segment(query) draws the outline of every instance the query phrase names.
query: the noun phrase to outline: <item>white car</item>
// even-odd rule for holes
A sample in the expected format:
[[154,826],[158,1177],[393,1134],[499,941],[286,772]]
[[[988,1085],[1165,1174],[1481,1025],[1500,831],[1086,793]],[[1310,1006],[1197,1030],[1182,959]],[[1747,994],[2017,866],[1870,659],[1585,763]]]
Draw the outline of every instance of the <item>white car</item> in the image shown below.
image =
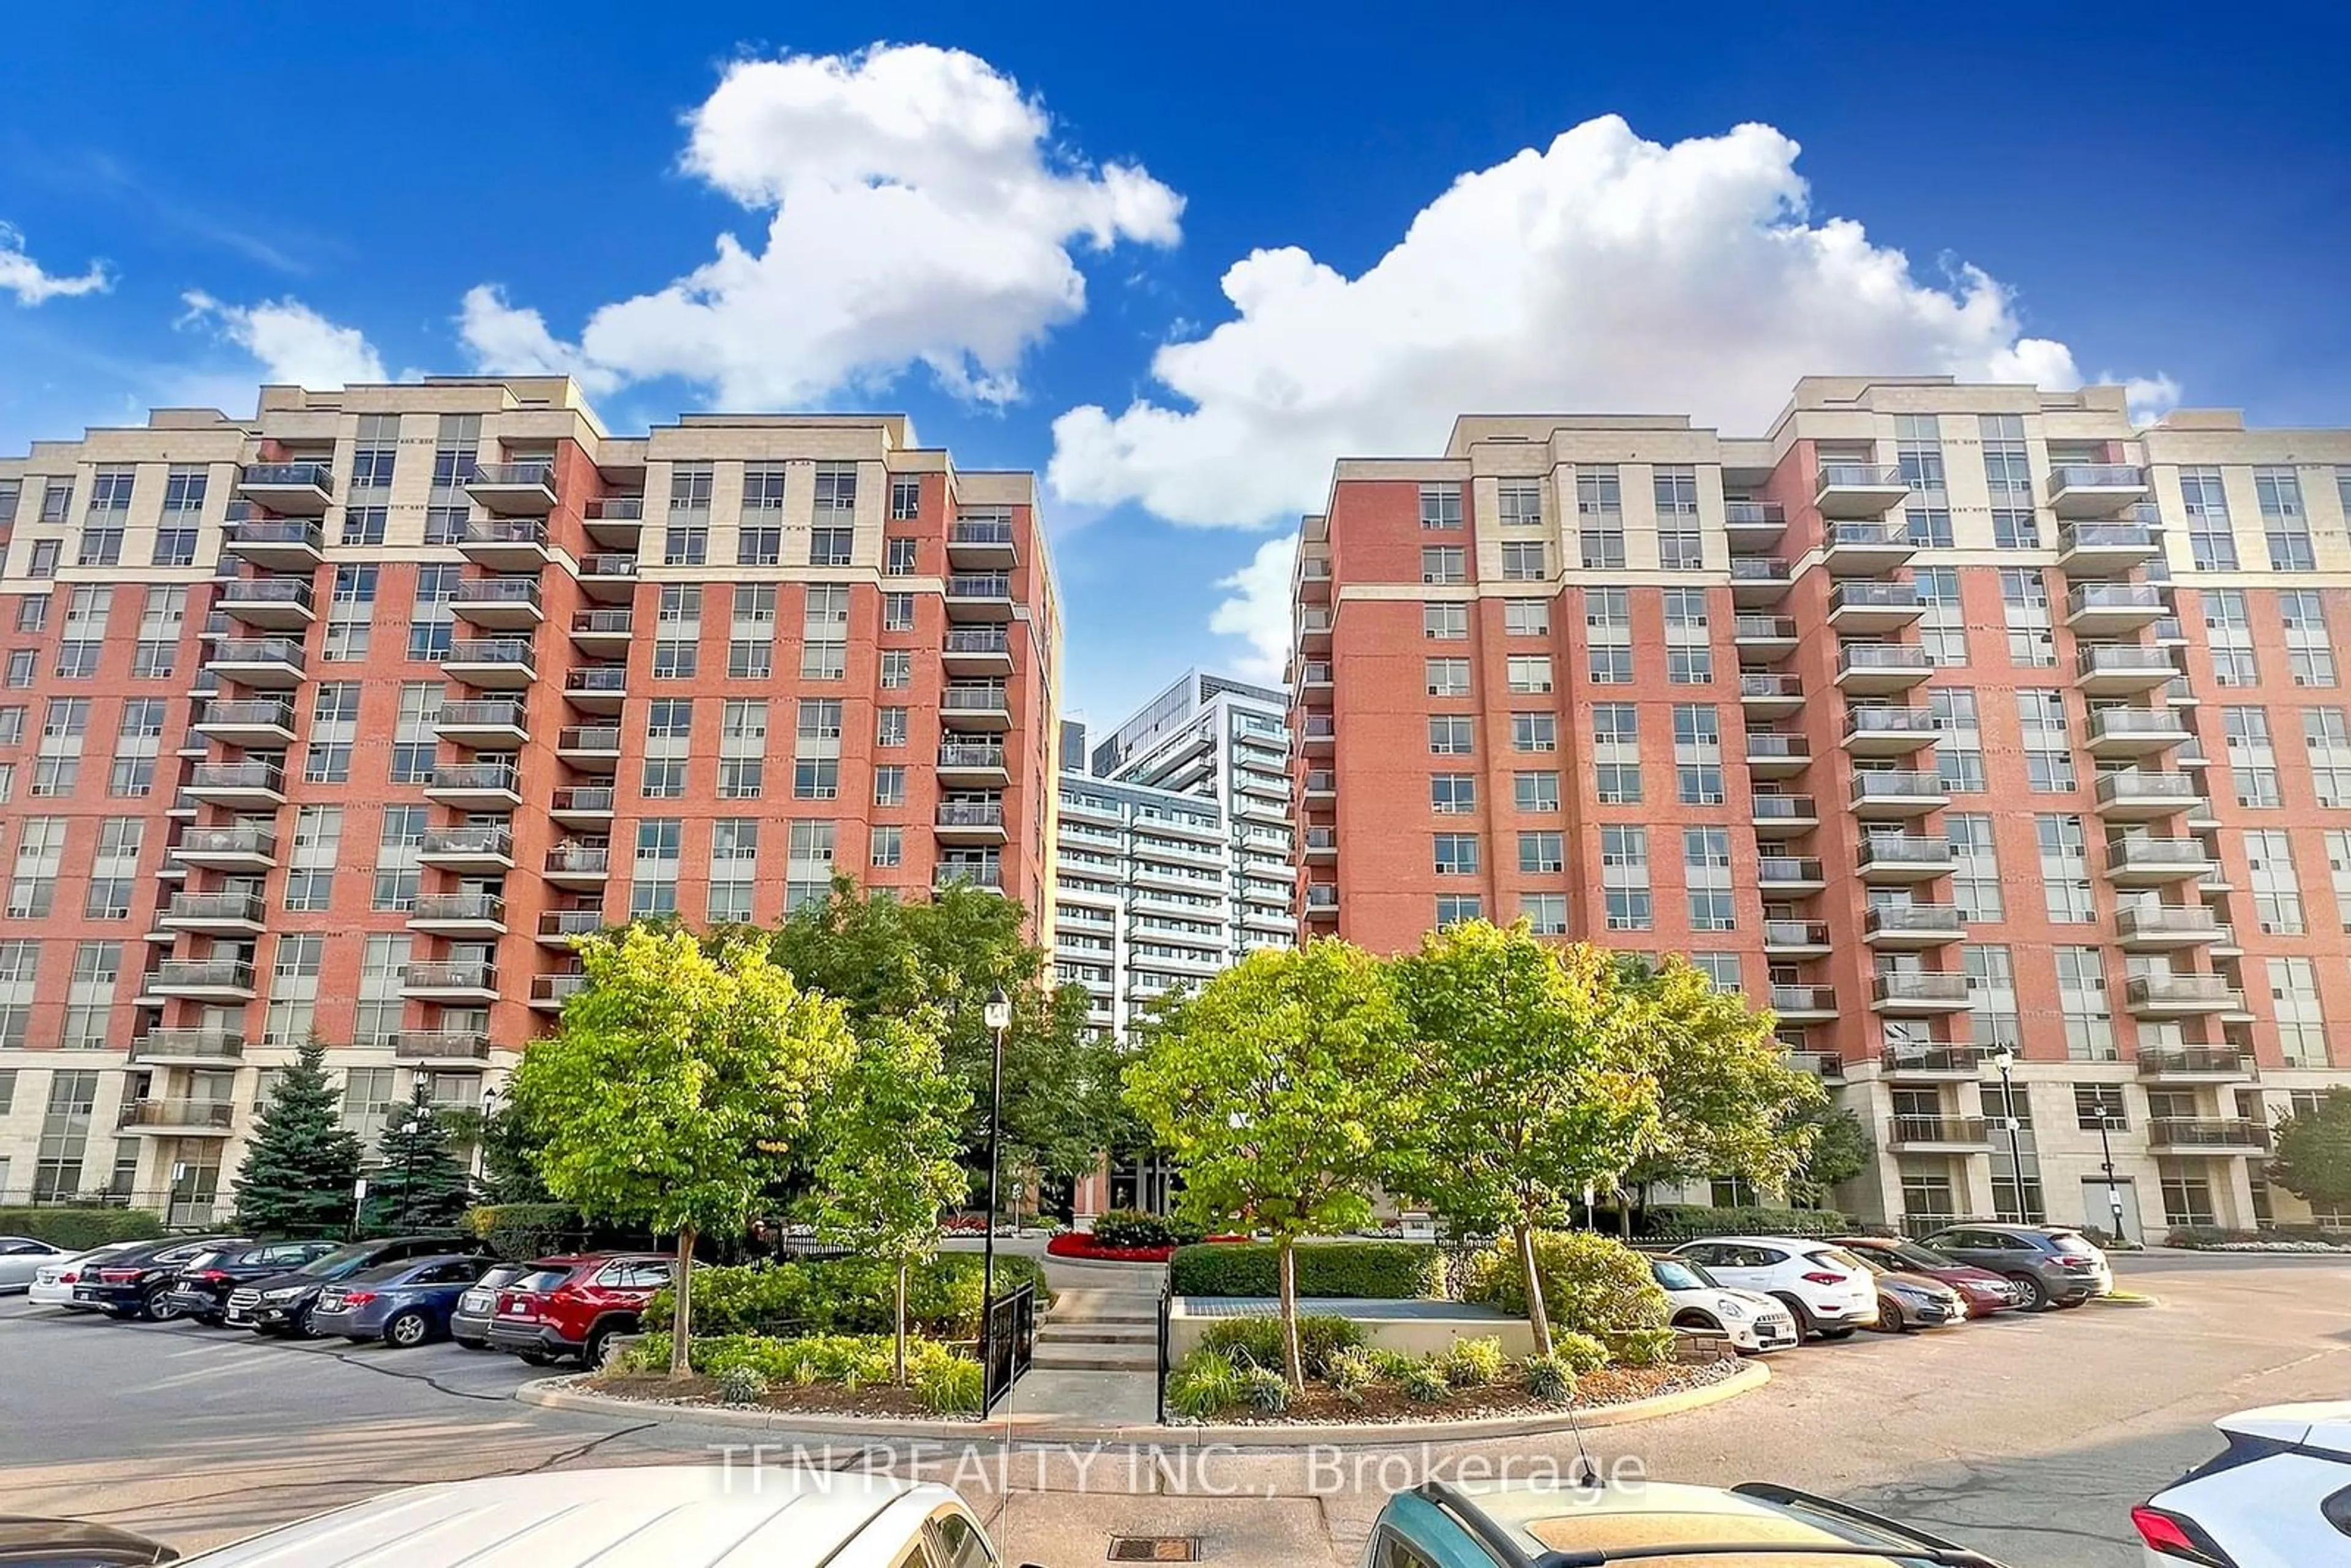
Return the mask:
[[1791,1311],[1800,1337],[1846,1338],[1856,1329],[1875,1323],[1878,1309],[1876,1276],[1859,1259],[1827,1241],[1813,1239],[1740,1236],[1706,1239],[1678,1247],[1672,1255],[1698,1263],[1725,1286],[1772,1296]]
[[473,1479],[397,1490],[185,1560],[181,1568],[338,1568],[396,1561],[403,1568],[455,1568],[458,1564],[524,1564],[536,1568],[996,1568],[1001,1560],[975,1516],[946,1485],[855,1473],[755,1465],[584,1469]]
[[2149,1568],[2310,1568],[2351,1561],[2351,1400],[2266,1406],[2222,1417],[2214,1424],[2227,1440],[2226,1449],[2132,1511]]
[[66,1249],[38,1239],[18,1237],[0,1237],[0,1295],[28,1289],[40,1268],[47,1264],[61,1260],[71,1255]]
[[93,1304],[75,1302],[74,1291],[84,1265],[93,1264],[140,1243],[130,1241],[106,1243],[93,1249],[47,1261],[37,1268],[26,1296],[32,1305],[57,1307],[71,1311],[95,1311]]
[[1672,1326],[1722,1333],[1735,1349],[1746,1354],[1762,1354],[1798,1343],[1794,1317],[1786,1306],[1772,1297],[1722,1286],[1698,1262],[1678,1257],[1654,1257],[1649,1260],[1653,1277],[1669,1300]]

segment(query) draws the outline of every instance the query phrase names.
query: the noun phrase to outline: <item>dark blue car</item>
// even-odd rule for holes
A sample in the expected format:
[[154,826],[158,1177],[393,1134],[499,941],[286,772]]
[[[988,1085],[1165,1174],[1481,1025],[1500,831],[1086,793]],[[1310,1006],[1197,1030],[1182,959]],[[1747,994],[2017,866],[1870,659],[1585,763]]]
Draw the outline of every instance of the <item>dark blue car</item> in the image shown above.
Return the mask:
[[322,1288],[308,1317],[313,1332],[322,1335],[340,1335],[356,1343],[378,1339],[396,1348],[409,1348],[445,1336],[460,1297],[482,1274],[492,1260],[477,1257],[439,1254],[379,1265]]

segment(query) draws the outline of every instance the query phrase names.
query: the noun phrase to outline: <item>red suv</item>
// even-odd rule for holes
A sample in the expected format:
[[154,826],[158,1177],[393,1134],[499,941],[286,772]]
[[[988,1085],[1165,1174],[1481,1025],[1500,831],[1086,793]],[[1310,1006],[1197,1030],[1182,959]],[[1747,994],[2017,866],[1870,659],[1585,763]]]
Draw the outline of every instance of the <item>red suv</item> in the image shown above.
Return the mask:
[[525,1273],[499,1290],[486,1339],[492,1349],[514,1353],[532,1365],[544,1365],[561,1356],[577,1356],[587,1368],[599,1365],[611,1334],[636,1333],[643,1310],[655,1291],[672,1281],[675,1260],[665,1255],[643,1253],[597,1253],[557,1256],[532,1261]]

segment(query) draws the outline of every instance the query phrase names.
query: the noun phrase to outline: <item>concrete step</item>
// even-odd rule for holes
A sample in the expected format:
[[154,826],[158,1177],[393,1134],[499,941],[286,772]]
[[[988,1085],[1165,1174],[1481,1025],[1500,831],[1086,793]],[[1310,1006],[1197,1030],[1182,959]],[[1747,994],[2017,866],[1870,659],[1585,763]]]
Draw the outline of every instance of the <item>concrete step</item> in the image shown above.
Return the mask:
[[1158,1320],[1156,1311],[1139,1313],[1127,1312],[1111,1313],[1065,1312],[1057,1307],[1046,1315],[1044,1322],[1069,1324],[1155,1325]]
[[1039,1343],[1156,1343],[1156,1324],[1062,1324],[1048,1321],[1038,1328]]
[[1033,1350],[1032,1365],[1043,1370],[1140,1372],[1147,1375],[1155,1372],[1157,1363],[1156,1343],[1058,1343],[1040,1340]]

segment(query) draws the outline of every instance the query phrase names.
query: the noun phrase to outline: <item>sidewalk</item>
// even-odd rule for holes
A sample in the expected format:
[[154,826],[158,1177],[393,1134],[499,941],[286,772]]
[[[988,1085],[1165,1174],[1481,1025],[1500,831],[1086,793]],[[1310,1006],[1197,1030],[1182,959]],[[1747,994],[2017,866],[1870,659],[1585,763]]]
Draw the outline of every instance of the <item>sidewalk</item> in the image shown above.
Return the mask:
[[1074,1262],[1045,1256],[1045,1278],[1056,1300],[1040,1328],[1032,1364],[998,1407],[1000,1414],[1121,1425],[1148,1425],[1155,1419],[1158,1306],[1166,1276],[1165,1266]]

